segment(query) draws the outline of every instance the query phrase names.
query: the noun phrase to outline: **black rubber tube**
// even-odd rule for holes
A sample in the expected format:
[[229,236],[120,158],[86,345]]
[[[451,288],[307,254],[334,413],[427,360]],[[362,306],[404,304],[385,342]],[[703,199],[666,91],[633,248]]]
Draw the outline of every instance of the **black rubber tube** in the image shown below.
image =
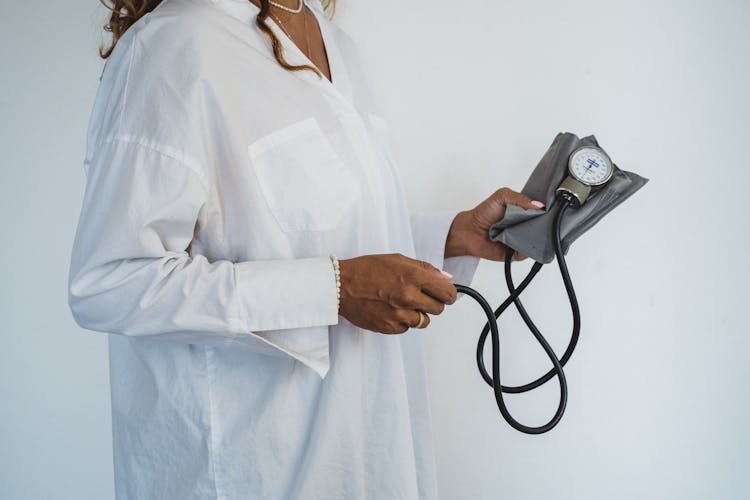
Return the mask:
[[[567,384],[563,368],[572,355],[580,335],[580,313],[577,300],[562,249],[560,235],[563,216],[566,210],[573,205],[573,199],[561,195],[556,206],[558,210],[553,226],[553,238],[555,253],[570,303],[573,317],[573,325],[571,339],[562,358],[558,359],[554,351],[534,323],[520,300],[520,295],[528,287],[543,265],[535,262],[530,271],[518,287],[514,286],[511,271],[513,251],[509,251],[505,263],[505,272],[506,284],[511,295],[494,311],[484,297],[474,289],[461,285],[456,285],[457,291],[470,296],[478,302],[487,316],[487,321],[480,334],[476,354],[477,365],[482,377],[493,389],[497,405],[503,418],[515,429],[528,434],[539,434],[549,431],[558,424],[566,408],[568,396]],[[547,373],[530,383],[519,386],[503,386],[500,380],[500,358],[498,318],[511,304],[515,305],[525,323],[552,362],[553,367]],[[558,407],[553,417],[546,424],[536,427],[527,426],[514,419],[506,407],[502,393],[523,393],[540,386],[557,376],[560,386],[560,397]],[[492,336],[492,375],[488,375],[484,362],[484,349],[488,333]]]

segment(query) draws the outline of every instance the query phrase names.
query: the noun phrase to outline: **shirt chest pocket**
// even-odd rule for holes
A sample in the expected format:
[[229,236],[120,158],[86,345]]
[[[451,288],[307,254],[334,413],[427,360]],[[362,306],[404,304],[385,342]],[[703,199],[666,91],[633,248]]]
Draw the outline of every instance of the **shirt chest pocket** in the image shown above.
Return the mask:
[[248,154],[258,180],[259,186],[270,210],[283,231],[327,231],[335,229],[361,196],[359,184],[353,172],[343,163],[313,117],[286,126],[260,138],[248,146]]

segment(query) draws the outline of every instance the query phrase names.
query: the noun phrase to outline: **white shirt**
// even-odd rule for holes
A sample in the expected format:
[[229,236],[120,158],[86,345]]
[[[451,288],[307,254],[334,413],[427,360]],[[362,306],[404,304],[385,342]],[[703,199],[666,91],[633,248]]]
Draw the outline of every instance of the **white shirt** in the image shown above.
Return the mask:
[[[109,342],[116,494],[119,499],[434,499],[436,490],[421,329],[390,336],[359,329],[337,314],[335,277],[329,254],[343,259],[367,254],[400,253],[427,261],[454,274],[454,282],[469,284],[479,259],[472,257],[443,258],[445,239],[455,211],[410,216],[387,141],[388,132],[361,73],[355,47],[346,34],[325,19],[319,1],[309,0],[323,32],[333,83],[309,71],[290,72],[280,67],[254,22],[258,9],[247,0],[166,0],[125,32],[105,67],[90,119],[85,167],[86,187],[72,254],[69,278],[69,305],[79,326],[110,334]],[[292,65],[310,62],[269,18]]]

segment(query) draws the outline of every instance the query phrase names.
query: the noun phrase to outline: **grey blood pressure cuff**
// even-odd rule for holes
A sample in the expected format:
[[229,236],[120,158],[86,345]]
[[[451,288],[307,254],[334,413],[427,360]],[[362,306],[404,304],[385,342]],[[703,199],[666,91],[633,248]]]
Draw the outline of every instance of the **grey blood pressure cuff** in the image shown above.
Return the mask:
[[[572,152],[582,146],[591,146],[600,147],[596,139],[593,135],[580,139],[572,133],[559,133],[527,181],[521,192],[531,198],[545,203],[545,210],[528,210],[513,205],[508,206],[504,218],[490,228],[490,240],[498,241],[540,263],[549,263],[555,258],[551,229],[560,206],[556,201],[556,189],[568,175],[568,159]],[[594,225],[604,216],[646,184],[649,180],[634,173],[621,170],[613,163],[613,174],[611,179],[601,187],[593,189],[587,201],[579,208],[569,208],[561,221],[561,240],[563,253],[567,254],[569,247],[577,238]]]

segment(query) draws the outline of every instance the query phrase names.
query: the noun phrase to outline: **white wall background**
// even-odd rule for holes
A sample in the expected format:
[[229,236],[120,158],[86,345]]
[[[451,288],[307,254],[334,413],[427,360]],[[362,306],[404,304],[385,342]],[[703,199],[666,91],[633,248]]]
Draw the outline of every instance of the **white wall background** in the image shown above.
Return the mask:
[[[651,183],[576,243],[568,256],[584,314],[582,339],[567,371],[571,397],[562,423],[546,436],[526,436],[512,430],[499,416],[492,395],[477,374],[472,353],[482,321],[479,309],[466,298],[435,320],[429,334],[433,411],[441,493],[443,499],[750,499],[750,394],[750,339],[745,318],[750,268],[745,259],[750,222],[744,211],[750,132],[750,4],[745,1],[630,1],[416,0],[340,1],[337,20],[360,42],[375,86],[381,93],[412,209],[469,208],[502,185],[519,189],[557,132],[594,133],[620,166],[651,178]],[[113,498],[106,337],[78,329],[66,305],[67,265],[83,188],[84,132],[101,68],[95,53],[102,11],[95,0],[67,2],[0,2],[0,215],[3,231],[0,247],[0,499],[104,499]],[[563,349],[571,322],[556,270],[550,265],[527,294],[526,303],[557,349]],[[504,320],[504,383],[522,383],[547,369],[544,357],[515,317]],[[537,394],[509,398],[512,412],[532,425],[542,423],[554,411],[558,389],[553,382]],[[502,297],[502,265],[483,262],[473,285],[498,304]]]

